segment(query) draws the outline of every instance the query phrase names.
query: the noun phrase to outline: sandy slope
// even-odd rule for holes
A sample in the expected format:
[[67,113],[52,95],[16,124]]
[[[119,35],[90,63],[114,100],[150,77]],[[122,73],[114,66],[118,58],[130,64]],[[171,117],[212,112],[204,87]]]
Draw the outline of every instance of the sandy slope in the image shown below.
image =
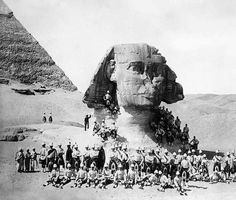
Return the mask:
[[227,151],[235,149],[236,147],[235,140],[236,142],[236,95],[222,95],[205,94],[201,95],[187,95],[183,101],[171,105],[167,105],[173,112],[175,116],[179,116],[183,123],[188,123],[190,127],[190,134],[191,136],[195,135],[200,141],[200,148],[212,150],[216,149],[216,148]]

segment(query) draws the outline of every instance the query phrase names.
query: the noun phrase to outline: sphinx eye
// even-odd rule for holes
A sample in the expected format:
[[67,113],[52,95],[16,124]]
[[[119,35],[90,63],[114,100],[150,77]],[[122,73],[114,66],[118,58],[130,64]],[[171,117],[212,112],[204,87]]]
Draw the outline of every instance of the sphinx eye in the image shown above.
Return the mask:
[[143,74],[144,72],[144,67],[145,69],[144,64],[144,63],[140,61],[136,62],[131,62],[128,67],[127,70],[131,70],[132,71],[137,72],[137,74]]

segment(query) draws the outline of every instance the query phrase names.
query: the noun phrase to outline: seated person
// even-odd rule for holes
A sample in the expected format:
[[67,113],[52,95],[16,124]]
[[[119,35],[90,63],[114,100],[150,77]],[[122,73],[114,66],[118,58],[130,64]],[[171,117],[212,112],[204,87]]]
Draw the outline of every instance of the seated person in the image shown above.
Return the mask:
[[85,187],[90,187],[91,185],[92,183],[94,188],[95,188],[98,183],[98,176],[97,172],[95,168],[95,166],[92,162],[91,167],[91,168],[88,173],[87,186]]
[[123,169],[121,164],[118,165],[118,170],[115,172],[113,184],[114,184],[113,187],[114,188],[118,187],[118,184],[120,184],[124,185],[125,183],[126,175]]
[[49,176],[49,179],[45,182],[47,183],[42,185],[44,186],[48,186],[46,185],[52,184],[52,186],[58,187],[58,186],[60,183],[60,177],[59,177],[60,175],[58,170],[57,169],[57,164],[55,164],[54,163],[53,168]]
[[67,164],[67,169],[65,170],[64,177],[62,179],[60,186],[61,190],[63,187],[63,186],[69,183],[73,177],[76,177],[75,172],[73,171],[70,163]]
[[108,167],[109,166],[107,162],[104,166],[104,168],[101,175],[100,181],[99,188],[103,188],[105,189],[108,184],[112,183],[112,177],[113,179],[111,171]]
[[134,187],[132,186],[135,185],[137,181],[137,174],[134,168],[134,164],[131,164],[131,165],[126,178],[126,185],[125,183],[126,188],[130,187],[130,188]]
[[180,176],[180,172],[178,171],[177,170],[176,175],[174,179],[174,186],[175,186],[177,190],[181,195],[186,194],[185,191],[182,186],[183,186],[181,177]]
[[165,189],[169,187],[171,187],[170,182],[166,175],[160,171],[160,176],[161,174],[160,179],[160,186],[158,188],[159,191],[165,192]]
[[105,94],[103,98],[105,102],[106,106],[110,106],[112,99],[111,94],[110,96],[110,91],[108,90],[106,94]]
[[76,186],[80,187],[87,182],[88,175],[86,170],[86,166],[82,164],[80,167],[79,171],[77,173],[75,181],[75,187],[78,187]]
[[101,128],[98,122],[95,121],[94,123],[93,132],[94,134],[93,135],[97,134],[100,130]]

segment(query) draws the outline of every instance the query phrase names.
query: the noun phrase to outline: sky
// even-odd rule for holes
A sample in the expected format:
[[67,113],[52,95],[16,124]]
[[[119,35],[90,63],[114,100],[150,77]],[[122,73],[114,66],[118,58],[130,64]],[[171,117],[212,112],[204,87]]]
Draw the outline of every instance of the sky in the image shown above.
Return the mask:
[[22,24],[38,41],[47,51],[51,56],[59,67],[63,69],[66,74],[80,90],[84,92],[87,88],[91,80],[97,66],[108,49],[115,44],[134,43],[146,43],[156,47],[167,58],[167,63],[177,74],[177,82],[181,83],[184,89],[185,94],[207,93],[226,94],[236,94],[236,16],[236,0],[200,0],[5,0],[5,3],[12,9],[15,16]]

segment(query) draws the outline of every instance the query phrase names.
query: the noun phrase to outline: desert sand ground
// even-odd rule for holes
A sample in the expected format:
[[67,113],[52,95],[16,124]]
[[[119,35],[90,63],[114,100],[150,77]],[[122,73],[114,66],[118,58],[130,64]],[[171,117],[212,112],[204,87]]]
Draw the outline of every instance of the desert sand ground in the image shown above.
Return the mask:
[[[181,196],[173,189],[169,189],[163,193],[157,191],[156,187],[147,187],[142,191],[136,186],[133,190],[129,189],[119,188],[114,189],[110,186],[105,190],[89,188],[70,188],[70,183],[62,189],[57,189],[50,186],[44,188],[42,185],[47,179],[48,175],[40,172],[30,173],[17,173],[16,170],[14,157],[17,150],[21,145],[24,149],[35,147],[38,151],[42,142],[52,142],[56,145],[59,143],[65,144],[69,141],[76,141],[82,150],[86,144],[101,144],[100,137],[92,136],[91,129],[85,133],[83,126],[83,119],[85,115],[94,112],[81,103],[82,95],[80,92],[66,92],[62,90],[58,90],[54,93],[46,95],[42,95],[28,96],[17,94],[9,88],[17,86],[13,84],[10,86],[0,86],[0,121],[1,131],[8,127],[14,128],[23,127],[36,128],[38,131],[27,133],[28,137],[24,140],[19,142],[0,142],[0,188],[1,194],[0,199],[76,199],[172,199],[235,199],[236,195],[236,184],[229,184],[221,183],[212,185],[204,182],[190,182],[188,196]],[[178,114],[184,123],[190,121],[190,130],[198,126],[194,117],[199,117],[200,112],[196,107],[196,101],[201,105],[204,101],[207,106],[212,107],[213,103],[209,101],[209,96],[207,100],[201,100],[201,95],[192,99],[189,96],[186,100],[179,104],[169,106],[173,111],[175,115]],[[228,116],[225,123],[231,123],[235,116],[235,96],[231,97],[232,106],[226,103],[224,106],[223,116]],[[41,119],[43,112],[47,113],[52,112],[54,117],[54,124],[42,124]],[[212,150],[216,147],[213,143],[208,144],[209,138],[205,140],[201,141],[201,148],[208,147]],[[140,142],[140,145],[143,141],[146,146],[155,145],[153,141],[146,138]],[[231,140],[223,141],[226,148],[225,142],[229,143],[230,148],[236,143]],[[125,135],[125,133],[121,133],[121,137],[131,138],[136,135]],[[204,115],[208,119],[214,117],[212,112]],[[230,126],[229,131],[230,132],[235,130],[235,126]],[[200,138],[204,136],[201,131],[197,136]],[[221,110],[218,105],[217,110]],[[200,122],[205,119],[199,119]],[[91,118],[91,122],[95,119]],[[213,119],[212,123],[216,123]],[[221,102],[220,97],[217,97]]]

